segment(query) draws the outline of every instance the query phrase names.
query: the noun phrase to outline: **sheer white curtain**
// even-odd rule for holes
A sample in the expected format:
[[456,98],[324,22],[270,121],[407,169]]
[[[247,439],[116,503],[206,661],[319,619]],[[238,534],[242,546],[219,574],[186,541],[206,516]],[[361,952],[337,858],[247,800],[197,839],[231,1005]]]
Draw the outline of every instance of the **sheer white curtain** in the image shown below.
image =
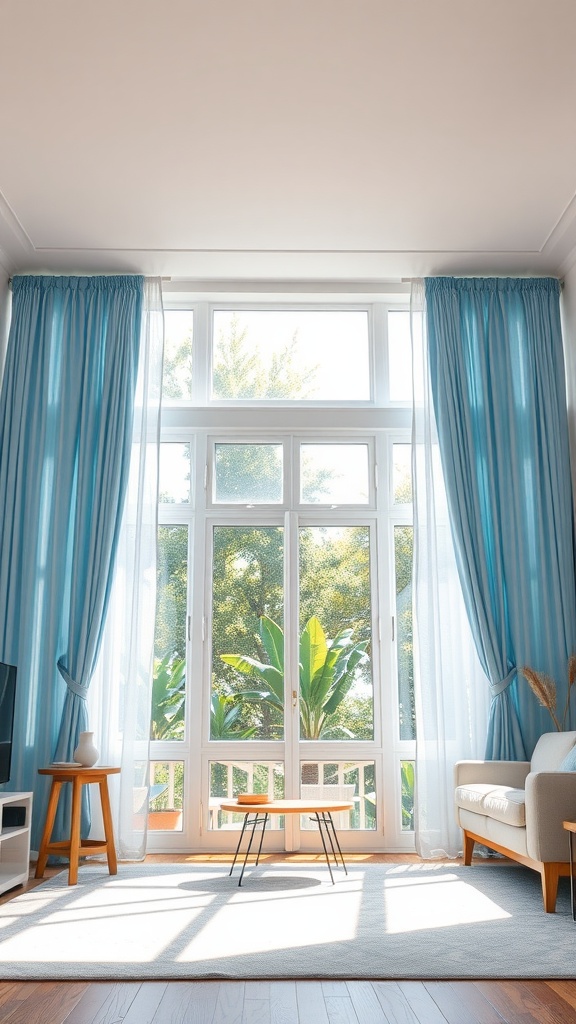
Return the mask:
[[415,823],[417,852],[423,857],[456,857],[462,849],[461,833],[455,822],[453,792],[453,768],[456,761],[467,758],[483,758],[486,740],[489,706],[489,688],[477,655],[464,606],[453,549],[429,379],[423,283],[415,282],[412,287],[411,306],[414,405],[412,434],[415,544],[414,585],[414,676],[417,738],[416,745],[416,802]]
[[[142,859],[146,853],[149,770],[149,736],[156,597],[156,565],[159,437],[164,335],[164,321],[160,279],[145,281],[144,305],[138,381],[135,400],[134,435],[129,481],[113,587],[100,657],[89,693],[89,719],[100,754],[100,763],[121,766],[121,775],[110,777],[116,843],[120,858],[132,860]],[[97,799],[92,805],[95,820],[100,809]],[[97,829],[101,822],[93,821],[93,829]]]

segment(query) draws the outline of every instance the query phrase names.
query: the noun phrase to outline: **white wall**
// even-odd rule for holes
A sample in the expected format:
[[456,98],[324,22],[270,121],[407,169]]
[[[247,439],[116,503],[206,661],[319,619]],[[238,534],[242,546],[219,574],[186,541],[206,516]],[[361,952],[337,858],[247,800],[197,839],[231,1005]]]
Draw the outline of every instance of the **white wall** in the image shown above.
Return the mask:
[[8,276],[0,269],[0,380],[1,380],[4,363],[8,334],[11,305],[11,293],[8,282]]

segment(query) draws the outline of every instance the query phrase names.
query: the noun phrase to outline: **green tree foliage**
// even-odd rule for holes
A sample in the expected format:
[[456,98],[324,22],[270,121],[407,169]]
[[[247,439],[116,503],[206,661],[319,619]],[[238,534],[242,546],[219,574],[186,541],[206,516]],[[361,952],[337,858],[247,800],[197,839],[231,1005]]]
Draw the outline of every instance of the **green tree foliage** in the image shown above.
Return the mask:
[[400,739],[415,739],[415,718],[413,665],[412,577],[413,535],[413,526],[396,526],[395,531],[395,541],[397,644],[398,675],[400,715]]
[[165,351],[163,371],[162,393],[164,399],[184,399],[190,397],[192,390],[192,364],[193,346],[191,330],[172,355]]
[[250,653],[254,647],[253,638],[258,629],[261,616],[266,615],[282,621],[284,600],[283,589],[284,556],[283,549],[283,530],[279,527],[258,527],[216,526],[213,535],[213,649],[219,653],[233,647],[241,653]]
[[185,702],[185,674],[187,587],[187,561],[188,529],[182,526],[160,526],[158,533],[157,597],[155,634],[154,665],[151,710],[151,739],[182,739],[184,730]]
[[317,615],[329,635],[334,635],[344,626],[352,628],[360,640],[370,641],[371,630],[370,575],[370,535],[367,527],[328,527],[304,527],[300,532],[300,620],[302,625],[313,615]]
[[[253,654],[261,616],[267,615],[282,623],[284,598],[283,593],[283,530],[278,527],[232,527],[216,526],[213,533],[212,626],[212,691],[223,696],[234,694],[239,690],[237,674],[220,660],[219,654],[231,650],[248,655]],[[244,729],[257,726],[257,738],[282,738],[283,715],[269,705],[265,706],[243,700],[239,725]]]
[[[413,526],[395,526],[394,535],[395,546],[396,620],[399,704],[400,720],[400,739],[410,740],[416,737],[415,721],[413,666],[412,578],[413,544]],[[408,462],[402,456],[395,467],[396,475],[394,497],[395,503],[408,504],[412,502],[412,482]],[[399,450],[405,450],[408,446],[401,445]]]
[[280,502],[282,498],[283,474],[282,449],[281,445],[248,443],[229,443],[217,445],[215,464],[216,486],[216,501],[225,502],[251,503],[255,504]]
[[305,399],[311,396],[317,367],[310,366],[301,371],[295,368],[295,359],[298,347],[297,331],[283,350],[273,355],[268,367],[262,362],[258,350],[251,344],[247,327],[242,327],[237,313],[231,319],[229,334],[220,333],[214,344],[213,365],[213,393],[218,399],[260,400]]
[[187,566],[188,530],[185,526],[173,526],[163,525],[158,528],[157,577],[157,597],[155,639],[155,656],[159,661],[167,657],[181,659],[185,657],[186,639],[186,619],[188,570]]

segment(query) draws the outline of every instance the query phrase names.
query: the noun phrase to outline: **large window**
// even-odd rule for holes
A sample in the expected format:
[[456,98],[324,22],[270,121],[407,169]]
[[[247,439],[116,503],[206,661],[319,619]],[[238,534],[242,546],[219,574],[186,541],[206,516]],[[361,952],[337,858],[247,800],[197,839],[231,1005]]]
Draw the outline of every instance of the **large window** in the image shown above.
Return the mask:
[[[354,807],[336,822],[349,849],[411,849],[414,784],[414,707],[412,665],[411,577],[412,544],[409,393],[411,376],[407,311],[379,304],[362,307],[235,307],[198,301],[186,310],[166,310],[167,337],[163,398],[158,547],[159,551],[154,693],[151,715],[153,801],[150,809],[151,849],[228,849],[243,819],[221,810],[221,804],[244,792],[351,800]],[[320,839],[307,818],[275,818],[269,841],[278,849],[315,848]]]

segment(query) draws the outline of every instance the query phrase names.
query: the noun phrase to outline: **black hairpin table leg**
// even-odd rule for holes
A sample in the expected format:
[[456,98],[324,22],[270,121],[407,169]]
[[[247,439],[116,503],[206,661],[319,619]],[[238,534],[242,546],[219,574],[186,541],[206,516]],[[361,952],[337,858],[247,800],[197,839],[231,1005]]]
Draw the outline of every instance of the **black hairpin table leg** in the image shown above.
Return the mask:
[[332,884],[335,884],[330,859],[328,847],[326,840],[328,840],[334,860],[335,866],[339,867],[338,857],[336,851],[337,849],[342,865],[347,875],[347,871],[331,814],[328,812],[315,812],[315,819],[317,823]]
[[336,853],[335,853],[330,833],[330,829],[339,854],[342,866],[347,875],[347,870],[346,866],[339,842],[331,813],[326,811],[326,816],[328,820],[327,825],[327,833],[330,839],[336,863],[337,863]]
[[240,835],[235,853],[230,871],[228,876],[231,876],[233,872],[238,856],[240,849],[245,830],[248,823],[249,815],[245,814]]
[[330,876],[333,885],[335,884],[330,860],[323,829],[323,824],[326,824],[320,814],[316,811],[315,816],[319,831]]
[[256,858],[255,864],[258,865],[262,849],[265,828],[269,817],[267,813],[262,816],[255,812],[253,819],[250,819],[250,813],[246,813],[244,819],[239,839],[233,861],[229,874],[231,876],[238,857],[242,841],[246,828],[251,825],[252,829],[245,853],[239,880],[238,885],[241,886],[243,876],[254,838],[256,828],[260,823],[262,826],[262,831],[258,851]]

